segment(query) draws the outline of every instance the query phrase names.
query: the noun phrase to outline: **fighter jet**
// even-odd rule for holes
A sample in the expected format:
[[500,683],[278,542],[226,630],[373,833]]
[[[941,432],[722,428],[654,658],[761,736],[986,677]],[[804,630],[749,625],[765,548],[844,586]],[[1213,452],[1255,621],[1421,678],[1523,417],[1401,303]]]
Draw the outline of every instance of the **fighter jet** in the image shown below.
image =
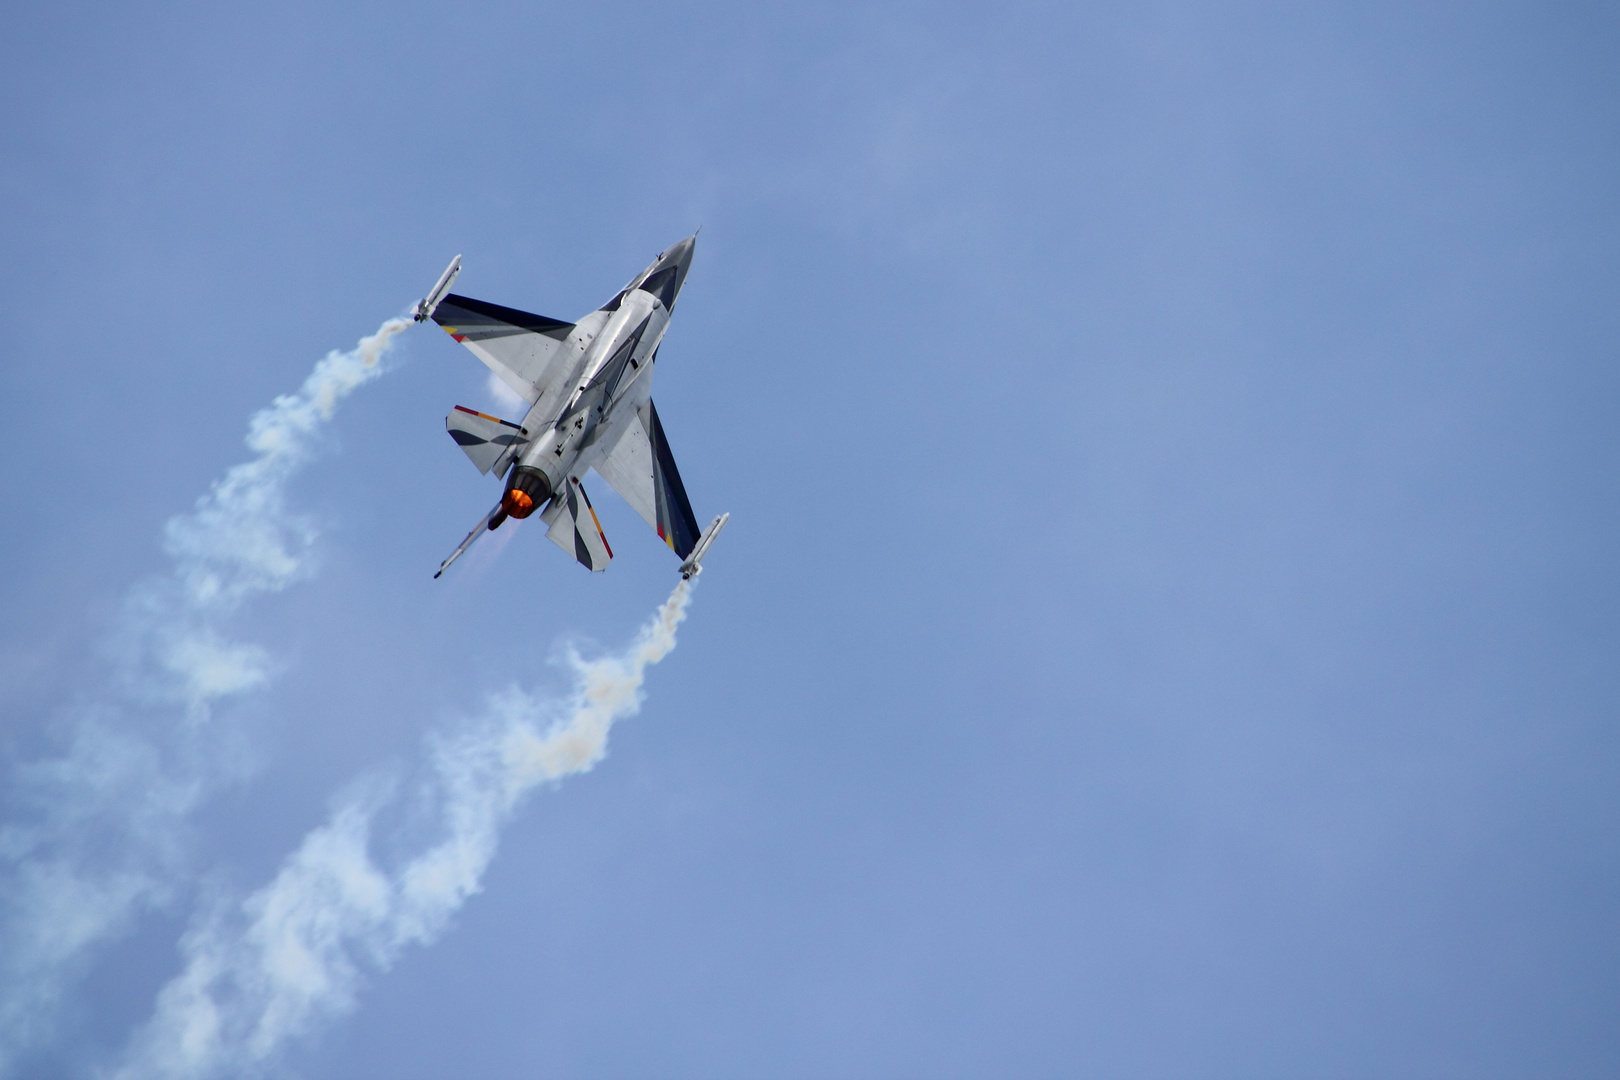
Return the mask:
[[446,418],[447,431],[481,473],[506,477],[501,500],[439,567],[436,579],[486,532],[538,512],[551,539],[591,571],[604,571],[613,555],[583,481],[592,469],[626,500],[682,561],[678,571],[688,580],[700,572],[702,559],[730,516],[719,514],[701,534],[650,394],[658,350],[693,256],[695,234],[666,250],[603,307],[571,323],[447,292],[461,269],[458,255],[413,313],[417,322],[433,319],[530,405],[518,423],[457,405]]

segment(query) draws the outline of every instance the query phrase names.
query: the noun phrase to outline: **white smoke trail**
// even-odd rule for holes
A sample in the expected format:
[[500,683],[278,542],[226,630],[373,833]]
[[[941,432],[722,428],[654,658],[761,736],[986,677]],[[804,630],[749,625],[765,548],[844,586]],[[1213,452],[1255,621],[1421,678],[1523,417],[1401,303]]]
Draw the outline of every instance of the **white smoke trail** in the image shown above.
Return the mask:
[[313,525],[288,512],[283,500],[287,482],[318,448],[320,430],[343,398],[382,373],[378,362],[409,321],[392,318],[348,352],[334,351],[318,362],[297,393],[279,397],[252,418],[246,442],[256,456],[228,471],[189,513],[168,522],[165,549],[175,562],[172,574],[134,588],[112,637],[116,666],[110,684],[83,691],[60,719],[68,745],[61,757],[20,767],[6,791],[20,818],[0,830],[0,1076],[11,1072],[29,1049],[47,1039],[68,987],[86,970],[92,949],[126,931],[139,912],[170,900],[183,860],[188,816],[229,775],[234,736],[210,721],[216,702],[265,684],[271,658],[256,645],[232,640],[225,634],[225,619],[253,596],[280,591],[308,573]]
[[155,1016],[133,1045],[119,1080],[198,1080],[219,1076],[254,1076],[267,1072],[288,1040],[310,1032],[318,1022],[351,1009],[364,965],[385,970],[407,945],[431,943],[479,883],[496,850],[499,829],[536,785],[590,769],[604,755],[611,725],[639,710],[644,671],[673,650],[691,589],[683,580],[624,653],[587,662],[571,652],[577,688],[558,716],[556,704],[514,688],[492,699],[487,715],[462,736],[438,745],[428,794],[437,811],[440,838],[392,870],[379,865],[369,850],[373,821],[383,802],[372,788],[351,797],[287,859],[274,880],[234,909],[197,923],[183,941],[185,968],[159,995]]

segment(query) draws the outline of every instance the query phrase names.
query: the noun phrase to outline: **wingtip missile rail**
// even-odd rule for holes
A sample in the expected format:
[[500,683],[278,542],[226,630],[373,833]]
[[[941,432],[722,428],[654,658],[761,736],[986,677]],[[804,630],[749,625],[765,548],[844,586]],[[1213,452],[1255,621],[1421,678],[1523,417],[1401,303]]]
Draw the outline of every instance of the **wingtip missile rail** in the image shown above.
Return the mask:
[[491,528],[490,523],[502,511],[502,506],[498,503],[495,508],[485,515],[450,556],[444,560],[433,576],[436,581],[460,556],[464,554],[483,533]]
[[458,254],[447,267],[431,291],[417,303],[413,311],[413,320],[420,323],[431,317],[435,309],[449,291],[456,277],[460,273],[462,256]]
[[679,571],[684,579],[689,580],[701,572],[701,561],[709,548],[729,519],[730,513],[726,512],[716,517],[701,536],[688,558],[681,564]]

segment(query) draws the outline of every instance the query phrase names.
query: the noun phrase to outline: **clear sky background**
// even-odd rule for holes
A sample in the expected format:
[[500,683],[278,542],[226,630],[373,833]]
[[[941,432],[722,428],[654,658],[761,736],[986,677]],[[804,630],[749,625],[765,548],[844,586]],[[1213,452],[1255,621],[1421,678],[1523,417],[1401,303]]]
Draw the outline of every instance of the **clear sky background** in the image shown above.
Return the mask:
[[[654,393],[699,518],[731,510],[674,651],[596,770],[535,793],[508,826],[482,886],[437,941],[379,965],[358,954],[354,1004],[268,1059],[305,1077],[1602,1077],[1620,1072],[1620,365],[1620,19],[1611,5],[497,5],[13,5],[0,38],[0,240],[7,268],[0,438],[0,728],[10,882],[39,854],[17,838],[67,813],[38,764],[63,759],[86,712],[137,723],[105,702],[130,589],[169,570],[163,527],[241,460],[248,417],[422,294],[452,254],[465,254],[457,292],[570,320],[598,306],[665,246],[703,226]],[[496,497],[442,431],[451,405],[495,408],[481,365],[439,331],[415,328],[340,410],[287,501],[320,525],[312,577],[241,607],[227,629],[271,658],[272,681],[216,710],[210,780],[162,856],[167,885],[58,970],[59,999],[20,1006],[3,1067],[16,1077],[86,1077],[117,1066],[182,962],[181,937],[262,886],[358,780],[418,775],[429,746],[511,684],[565,696],[559,645],[622,649],[675,582],[675,559],[602,483],[593,488],[617,560],[589,576],[529,525],[437,582],[430,574]],[[31,915],[9,908],[8,938],[66,930],[71,905]],[[87,873],[127,857],[115,832],[69,844]],[[183,758],[182,716],[150,714],[141,736]]]

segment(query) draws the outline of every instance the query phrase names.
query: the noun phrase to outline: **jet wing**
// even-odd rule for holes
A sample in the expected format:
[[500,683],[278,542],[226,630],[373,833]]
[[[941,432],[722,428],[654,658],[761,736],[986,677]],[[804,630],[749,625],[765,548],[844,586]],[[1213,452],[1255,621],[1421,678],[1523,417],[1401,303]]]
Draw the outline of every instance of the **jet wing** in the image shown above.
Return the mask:
[[563,374],[559,356],[575,328],[574,324],[450,293],[440,301],[430,317],[467,348],[531,406]]
[[653,403],[649,398],[627,425],[617,444],[596,466],[597,471],[637,512],[682,559],[688,558],[697,543],[700,531]]

